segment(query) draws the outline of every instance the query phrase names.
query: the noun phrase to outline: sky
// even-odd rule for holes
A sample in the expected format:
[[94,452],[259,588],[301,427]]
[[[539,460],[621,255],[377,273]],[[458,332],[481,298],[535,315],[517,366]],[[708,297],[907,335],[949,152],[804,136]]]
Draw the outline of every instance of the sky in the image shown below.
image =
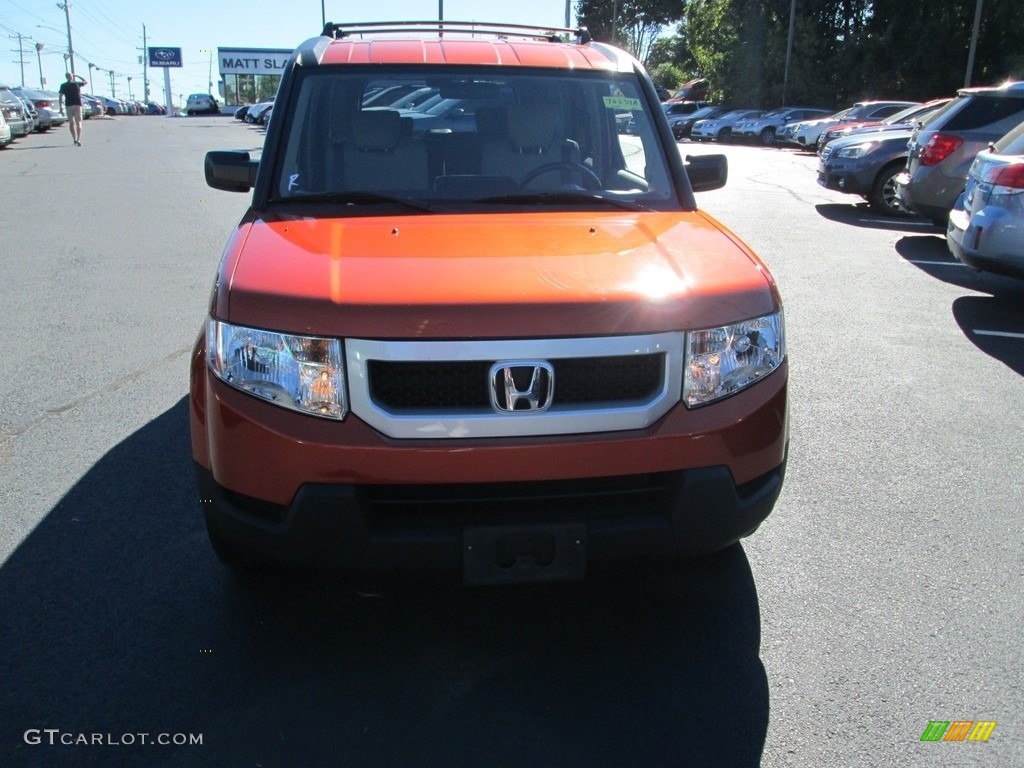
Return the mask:
[[[181,47],[184,66],[170,69],[172,91],[177,104],[177,95],[211,91],[217,95],[217,47],[290,49],[322,31],[322,12],[328,21],[351,22],[436,19],[443,5],[443,18],[450,21],[483,21],[530,24],[547,27],[564,27],[566,0],[516,0],[507,6],[481,0],[381,0],[357,3],[346,0],[66,0],[0,0],[0,84],[40,88],[40,67],[48,90],[56,90],[64,79],[68,46],[67,21],[69,17],[76,73],[91,81],[84,91],[111,96],[111,71],[116,97],[142,98],[143,68],[138,58],[143,54],[143,26],[148,47]],[[151,98],[163,102],[163,74],[150,70]]]

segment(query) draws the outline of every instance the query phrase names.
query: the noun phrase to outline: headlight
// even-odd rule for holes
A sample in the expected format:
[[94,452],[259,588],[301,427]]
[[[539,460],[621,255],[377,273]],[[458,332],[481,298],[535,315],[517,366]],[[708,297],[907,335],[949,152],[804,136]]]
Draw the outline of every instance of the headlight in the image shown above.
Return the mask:
[[731,325],[689,332],[687,336],[687,354],[684,373],[683,398],[687,406],[694,407],[706,404],[740,391],[766,376],[780,366],[786,355],[783,314],[780,310],[773,314]]
[[833,156],[849,159],[855,159],[861,157],[866,154],[874,148],[875,142],[865,142],[841,148],[836,151]]
[[211,318],[207,328],[208,363],[212,372],[229,385],[282,407],[325,418],[343,419],[347,412],[341,342],[337,339],[292,335],[228,324]]

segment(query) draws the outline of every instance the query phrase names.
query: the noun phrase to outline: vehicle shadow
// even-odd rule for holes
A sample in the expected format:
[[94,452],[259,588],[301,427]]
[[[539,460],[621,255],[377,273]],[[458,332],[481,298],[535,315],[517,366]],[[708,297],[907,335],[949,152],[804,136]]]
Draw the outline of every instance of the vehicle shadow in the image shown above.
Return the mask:
[[910,231],[937,232],[941,231],[931,221],[917,216],[893,217],[884,216],[874,212],[866,202],[854,202],[851,195],[851,204],[833,203],[824,203],[815,205],[816,212],[824,218],[838,223],[865,228],[892,231]]
[[1005,295],[1011,297],[1019,294],[1024,286],[1024,282],[1008,277],[985,272],[980,273],[961,264],[950,253],[944,236],[936,235],[915,235],[902,238],[895,243],[895,251],[910,264],[932,277],[947,283],[992,295]]
[[1024,300],[1024,281],[989,273],[979,273],[962,265],[950,254],[944,238],[937,236],[902,237],[895,245],[897,253],[918,269],[936,279],[983,295],[961,296],[953,301],[952,314],[965,336],[983,352],[1001,361],[1019,374],[1024,375]]
[[[740,545],[684,570],[600,573],[580,584],[478,589],[440,581],[375,585],[372,593],[339,576],[306,572],[238,579],[217,563],[207,544],[191,473],[185,399],[104,454],[0,567],[0,647],[5,648],[0,713],[0,763],[7,766],[110,765],[582,766],[759,765],[767,731],[770,693],[760,657],[760,608],[751,569]],[[202,746],[142,746],[162,734],[201,734]],[[94,734],[121,746],[82,745]]]
[[5,152],[44,149],[56,149],[67,146],[73,146],[68,135],[68,142],[59,144],[40,144],[36,143],[28,144],[22,144],[12,143],[6,146],[3,150]]
[[966,337],[983,352],[1001,361],[1018,374],[1024,376],[1024,299],[1024,287],[1014,293],[1007,293],[991,296],[963,296],[953,302],[953,316]]

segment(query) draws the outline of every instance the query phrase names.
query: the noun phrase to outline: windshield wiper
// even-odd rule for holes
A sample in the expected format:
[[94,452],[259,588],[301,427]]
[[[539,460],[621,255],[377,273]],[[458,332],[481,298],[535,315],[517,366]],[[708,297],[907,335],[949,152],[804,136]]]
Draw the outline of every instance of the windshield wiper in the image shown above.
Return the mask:
[[278,197],[272,202],[279,203],[333,203],[345,205],[370,205],[391,204],[400,205],[415,210],[427,212],[436,212],[442,209],[415,198],[397,197],[362,191],[340,192],[328,192],[304,194],[286,197]]
[[474,203],[485,204],[521,204],[544,203],[603,203],[620,209],[632,211],[649,211],[654,210],[649,207],[633,201],[622,200],[595,193],[556,191],[557,192],[522,193],[476,199]]

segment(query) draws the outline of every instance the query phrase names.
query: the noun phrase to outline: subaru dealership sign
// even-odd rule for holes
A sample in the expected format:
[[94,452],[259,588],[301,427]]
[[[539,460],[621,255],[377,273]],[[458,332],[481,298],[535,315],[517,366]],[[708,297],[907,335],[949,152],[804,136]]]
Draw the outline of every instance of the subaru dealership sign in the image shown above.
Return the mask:
[[182,67],[182,49],[179,47],[148,47],[149,61],[149,66],[154,67]]

